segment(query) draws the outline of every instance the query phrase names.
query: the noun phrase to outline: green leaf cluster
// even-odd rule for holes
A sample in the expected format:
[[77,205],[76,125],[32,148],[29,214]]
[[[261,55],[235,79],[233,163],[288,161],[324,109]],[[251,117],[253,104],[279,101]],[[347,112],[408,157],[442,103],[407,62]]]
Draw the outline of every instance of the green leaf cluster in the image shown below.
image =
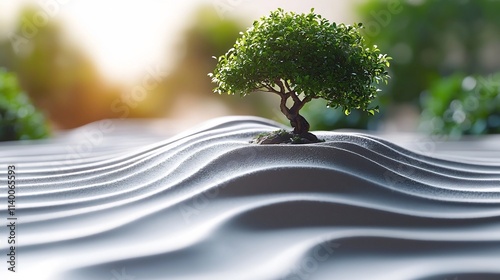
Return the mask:
[[46,138],[49,134],[49,129],[43,116],[31,103],[27,95],[20,89],[16,75],[0,67],[0,141],[7,141],[33,139]]
[[377,83],[387,83],[389,76],[385,68],[389,66],[390,57],[381,53],[377,46],[367,46],[359,31],[363,24],[348,25],[331,22],[315,13],[299,14],[278,9],[268,16],[254,22],[252,26],[237,39],[235,45],[225,54],[217,58],[218,62],[214,72],[209,75],[216,86],[213,92],[245,95],[252,92],[288,85],[286,90],[304,96],[305,101],[318,98],[326,99],[328,107],[336,108],[341,107],[348,115],[352,109],[359,109],[374,114],[378,108],[370,108],[369,104],[378,95]]

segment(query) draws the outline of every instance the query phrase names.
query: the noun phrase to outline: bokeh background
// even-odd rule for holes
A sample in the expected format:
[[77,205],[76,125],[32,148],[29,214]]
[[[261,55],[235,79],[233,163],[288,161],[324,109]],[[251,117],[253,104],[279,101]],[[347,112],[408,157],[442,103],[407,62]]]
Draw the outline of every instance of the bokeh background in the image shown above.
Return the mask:
[[419,132],[444,135],[451,138],[473,135],[500,133],[500,36],[500,0],[362,0],[354,1],[334,0],[314,1],[216,0],[158,1],[150,0],[110,1],[42,0],[1,0],[0,5],[0,141],[50,137],[60,132],[103,119],[166,118],[177,124],[180,130],[214,117],[229,115],[255,115],[287,123],[279,111],[276,98],[265,93],[256,93],[243,98],[236,96],[220,96],[211,92],[213,87],[207,74],[213,70],[216,62],[212,57],[222,55],[232,46],[240,31],[244,31],[253,21],[279,7],[296,12],[307,12],[311,9],[332,21],[348,23],[361,22],[366,26],[363,32],[368,43],[378,45],[382,52],[393,57],[390,73],[392,78],[376,100],[382,111],[374,117],[354,110],[348,117],[339,110],[327,109],[324,101],[315,100],[302,109],[313,130],[364,129],[388,132]]

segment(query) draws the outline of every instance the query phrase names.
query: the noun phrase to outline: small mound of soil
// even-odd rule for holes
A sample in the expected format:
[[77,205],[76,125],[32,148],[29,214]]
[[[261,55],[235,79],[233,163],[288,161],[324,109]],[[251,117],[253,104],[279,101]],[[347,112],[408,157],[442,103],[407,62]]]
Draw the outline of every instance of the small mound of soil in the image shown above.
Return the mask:
[[296,134],[292,132],[284,130],[280,130],[271,132],[262,133],[257,136],[250,142],[256,144],[308,144],[312,143],[325,142],[317,138],[314,134],[310,133],[300,134]]

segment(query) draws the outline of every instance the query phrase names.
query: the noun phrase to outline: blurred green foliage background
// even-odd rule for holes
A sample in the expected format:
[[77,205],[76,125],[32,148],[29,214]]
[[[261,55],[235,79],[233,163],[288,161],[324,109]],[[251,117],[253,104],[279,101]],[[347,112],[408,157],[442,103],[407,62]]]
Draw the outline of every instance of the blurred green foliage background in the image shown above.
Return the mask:
[[464,135],[495,134],[500,133],[500,73],[485,76],[477,75],[467,76],[461,73],[457,73],[448,77],[435,81],[428,90],[421,95],[422,109],[422,129],[437,134],[445,134],[454,138],[458,138]]
[[[221,16],[221,6],[201,5],[190,15],[191,19],[180,33],[174,53],[165,55],[165,61],[159,65],[174,61],[167,75],[145,91],[139,102],[127,102],[134,93],[129,83],[106,80],[92,59],[78,43],[70,39],[71,30],[66,30],[63,22],[50,16],[46,24],[32,26],[42,10],[39,5],[27,5],[16,17],[14,30],[1,29],[0,40],[0,67],[4,68],[0,74],[1,140],[14,140],[49,136],[46,123],[55,131],[73,128],[95,121],[108,118],[171,118],[179,120],[192,119],[197,121],[221,115],[256,115],[288,123],[280,114],[275,97],[264,93],[251,95],[243,99],[230,96],[221,96],[211,93],[213,87],[207,74],[213,70],[216,62],[212,57],[225,53],[233,44],[239,33],[251,25],[248,19]],[[375,105],[380,105],[381,113],[374,116],[355,111],[346,117],[341,110],[328,109],[324,101],[314,100],[303,109],[303,114],[310,121],[312,130],[326,130],[350,128],[378,130],[415,131],[446,134],[456,137],[469,134],[500,133],[499,71],[500,65],[500,18],[496,14],[500,9],[500,1],[482,0],[364,0],[352,3],[353,22],[363,22],[365,39],[392,57],[390,72],[392,78],[376,100]],[[20,85],[19,89],[13,81],[17,78],[10,73],[15,73]],[[20,36],[30,31],[34,36]],[[323,13],[323,9],[316,9],[316,13]],[[332,1],[331,9],[337,8]]]
[[[379,100],[382,110],[382,114],[387,116],[392,108],[402,105],[410,106],[419,112],[431,106],[435,109],[427,110],[423,119],[426,123],[431,115],[435,118],[434,122],[439,124],[438,118],[443,118],[444,110],[438,106],[447,106],[456,99],[464,102],[470,90],[464,90],[459,86],[451,87],[450,83],[461,85],[463,80],[469,75],[475,75],[477,79],[482,80],[498,71],[500,66],[500,18],[497,13],[500,9],[500,1],[482,0],[465,0],[457,1],[435,0],[402,1],[378,0],[369,0],[361,3],[357,8],[361,21],[366,23],[365,38],[372,44],[377,44],[380,49],[390,54],[393,58],[390,69],[391,81],[383,90]],[[439,125],[437,127],[421,126],[425,132],[463,134],[492,133],[496,131],[490,121],[489,129],[472,129],[476,122],[485,123],[487,118],[491,115],[499,113],[498,106],[485,106],[483,102],[498,102],[495,96],[499,94],[498,87],[484,86],[480,91],[489,91],[490,101],[483,99],[479,100],[482,112],[476,114],[472,111],[468,114],[472,117],[465,122],[470,124],[447,122],[446,128]],[[364,127],[365,123],[361,122],[359,127]],[[425,102],[420,101],[425,96]]]
[[8,141],[46,138],[49,134],[49,127],[42,113],[37,110],[31,103],[28,96],[21,90],[15,73],[8,72],[4,69],[0,67],[0,141]]

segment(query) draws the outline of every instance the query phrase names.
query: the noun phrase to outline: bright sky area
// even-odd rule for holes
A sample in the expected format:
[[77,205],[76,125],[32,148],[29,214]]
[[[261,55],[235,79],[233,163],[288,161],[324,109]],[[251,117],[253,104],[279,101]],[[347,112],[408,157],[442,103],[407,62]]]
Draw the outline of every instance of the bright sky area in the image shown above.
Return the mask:
[[124,81],[137,78],[149,65],[156,65],[159,59],[169,59],[172,55],[172,51],[183,27],[188,23],[195,8],[201,4],[207,4],[218,10],[221,16],[233,17],[245,19],[249,23],[260,16],[267,15],[269,11],[280,7],[298,12],[308,12],[311,7],[328,19],[340,22],[351,23],[352,14],[350,10],[351,1],[339,0],[311,0],[307,1],[293,0],[191,0],[177,1],[131,0],[124,1],[114,0],[87,0],[83,1],[71,0],[0,0],[0,28],[11,28],[20,8],[25,4],[29,3],[40,6],[52,18],[62,20],[74,38],[92,57],[104,75],[113,80]]

